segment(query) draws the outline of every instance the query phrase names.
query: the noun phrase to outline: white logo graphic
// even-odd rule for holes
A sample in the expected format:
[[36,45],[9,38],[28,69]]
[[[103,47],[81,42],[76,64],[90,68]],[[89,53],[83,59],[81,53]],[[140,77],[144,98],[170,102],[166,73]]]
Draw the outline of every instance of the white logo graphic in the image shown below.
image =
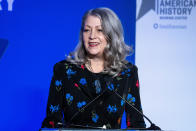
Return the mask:
[[[7,8],[8,11],[12,11],[13,9],[13,4],[15,0],[7,0],[8,7]],[[2,1],[4,0],[0,0],[0,11],[4,9],[2,6]]]
[[157,15],[159,19],[159,21],[156,20],[152,27],[155,29],[186,29],[187,27],[187,23],[188,19],[192,14],[193,10],[196,6],[196,0],[137,0],[137,19],[135,20],[139,20],[151,10],[153,10]]
[[153,10],[161,18],[159,19],[176,20],[184,20],[188,19],[188,16],[190,16],[192,12],[193,8],[195,8],[196,6],[196,0],[148,0],[150,1],[144,0],[137,0],[137,20],[138,20],[145,15],[148,11]]
[[192,9],[196,7],[196,0],[156,0],[156,11],[157,13],[160,17],[160,19],[177,20],[181,20],[185,19],[184,20],[188,19],[188,16],[190,16],[192,12]]

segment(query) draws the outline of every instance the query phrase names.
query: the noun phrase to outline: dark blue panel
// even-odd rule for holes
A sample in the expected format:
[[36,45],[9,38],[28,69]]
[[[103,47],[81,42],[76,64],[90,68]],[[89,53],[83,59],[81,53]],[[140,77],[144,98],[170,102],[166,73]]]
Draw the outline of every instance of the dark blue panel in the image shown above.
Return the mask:
[[[80,1],[74,0],[71,1],[61,0],[56,1],[52,0],[15,0],[13,4],[13,10],[9,12],[7,7],[8,5],[6,0],[2,0],[0,4],[2,8],[0,11],[0,38],[6,38],[9,42],[9,46],[6,44],[0,45],[0,78],[1,88],[0,99],[1,106],[0,111],[2,115],[0,121],[1,125],[0,130],[6,129],[9,130],[38,130],[45,115],[46,105],[48,93],[52,72],[53,65],[57,62],[65,58],[65,54],[67,54],[74,49],[78,41],[82,15],[83,15],[85,11],[91,8],[102,7],[109,7],[117,13],[123,24],[125,32],[125,42],[134,46],[135,38],[135,1],[127,0],[84,0]],[[128,58],[128,59],[134,63],[134,55]],[[122,127],[125,127],[125,123],[123,123]]]
[[0,60],[3,55],[8,45],[8,40],[4,39],[0,39]]

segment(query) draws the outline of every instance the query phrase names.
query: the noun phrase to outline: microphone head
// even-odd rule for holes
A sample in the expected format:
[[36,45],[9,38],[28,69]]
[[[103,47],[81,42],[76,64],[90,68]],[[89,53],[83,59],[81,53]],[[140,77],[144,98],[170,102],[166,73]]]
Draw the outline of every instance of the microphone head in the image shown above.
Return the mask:
[[102,129],[103,127],[103,129],[107,129],[106,125],[103,125]]
[[154,124],[150,124],[152,125],[148,128],[146,129],[151,130],[161,130],[161,128],[157,126],[153,123]]

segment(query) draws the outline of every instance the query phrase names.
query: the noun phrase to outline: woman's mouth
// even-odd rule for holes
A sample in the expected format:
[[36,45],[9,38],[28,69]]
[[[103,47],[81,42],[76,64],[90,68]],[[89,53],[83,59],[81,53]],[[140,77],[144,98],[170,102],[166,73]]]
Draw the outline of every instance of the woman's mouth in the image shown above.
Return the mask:
[[100,44],[96,42],[90,42],[88,43],[90,47],[94,47]]

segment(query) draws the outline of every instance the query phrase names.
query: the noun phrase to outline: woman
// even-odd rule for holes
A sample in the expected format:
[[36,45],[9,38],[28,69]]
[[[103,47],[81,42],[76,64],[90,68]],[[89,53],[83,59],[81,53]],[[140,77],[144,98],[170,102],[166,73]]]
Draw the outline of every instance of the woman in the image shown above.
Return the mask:
[[125,59],[130,52],[130,47],[124,43],[123,30],[120,20],[114,12],[107,8],[98,8],[87,11],[83,17],[79,43],[75,51],[69,55],[67,59],[58,63],[54,67],[54,73],[51,84],[47,107],[47,116],[42,125],[42,127],[79,127],[94,128],[98,127],[107,129],[114,128],[121,128],[121,120],[124,110],[126,111],[127,127],[134,128],[144,128],[145,124],[143,118],[132,106],[133,106],[142,112],[139,94],[139,87],[137,67],[129,63]]

